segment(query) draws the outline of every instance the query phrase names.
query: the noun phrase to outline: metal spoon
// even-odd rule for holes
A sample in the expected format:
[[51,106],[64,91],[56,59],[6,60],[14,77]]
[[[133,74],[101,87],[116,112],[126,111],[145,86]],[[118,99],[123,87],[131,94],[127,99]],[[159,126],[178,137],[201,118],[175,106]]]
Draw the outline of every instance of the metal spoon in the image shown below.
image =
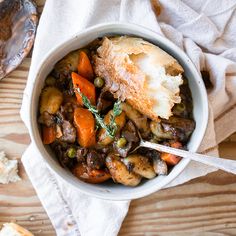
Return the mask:
[[179,156],[183,158],[187,158],[207,165],[212,166],[230,173],[236,174],[236,161],[215,157],[205,155],[179,149],[174,148],[163,145],[150,142],[143,140],[139,132],[137,130],[140,139],[140,143],[139,144],[132,152],[133,152],[138,149],[138,148],[143,147],[154,149],[158,151],[173,154],[177,156]]

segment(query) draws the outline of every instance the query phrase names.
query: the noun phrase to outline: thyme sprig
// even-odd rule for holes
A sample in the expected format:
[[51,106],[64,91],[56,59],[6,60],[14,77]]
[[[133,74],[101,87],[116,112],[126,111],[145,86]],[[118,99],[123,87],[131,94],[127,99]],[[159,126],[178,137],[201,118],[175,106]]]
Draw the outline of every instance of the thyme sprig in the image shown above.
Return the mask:
[[120,106],[121,102],[119,101],[115,102],[113,108],[113,113],[110,118],[110,121],[108,125],[105,124],[103,118],[99,113],[99,112],[96,107],[92,105],[89,99],[83,94],[79,88],[75,88],[75,92],[79,94],[82,98],[83,103],[84,105],[95,117],[97,125],[98,126],[106,130],[106,133],[112,138],[114,138],[117,130],[117,126],[115,120],[115,118],[121,114],[122,110]]
[[121,114],[122,110],[120,104],[121,104],[121,100],[120,102],[119,100],[115,102],[113,108],[113,112],[110,117],[110,121],[108,126],[111,131],[112,131],[111,133],[113,137],[114,137],[116,133],[118,128],[116,122],[115,123],[115,118]]

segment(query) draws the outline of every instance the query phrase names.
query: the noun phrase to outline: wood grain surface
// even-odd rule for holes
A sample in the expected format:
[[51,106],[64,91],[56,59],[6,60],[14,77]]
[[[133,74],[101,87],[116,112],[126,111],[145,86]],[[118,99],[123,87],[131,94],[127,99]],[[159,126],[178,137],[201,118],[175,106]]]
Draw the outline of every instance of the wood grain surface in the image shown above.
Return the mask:
[[[229,235],[231,236],[236,235],[236,176],[221,171],[217,171],[200,178],[195,179],[185,184],[172,188],[160,191],[147,197],[138,200],[132,201],[129,212],[122,226],[119,236],[142,236],[140,235],[153,236],[160,235],[167,236],[184,235],[199,236],[206,235],[212,236]],[[5,151],[10,159],[18,159],[20,163],[20,174],[22,181],[17,183],[6,185],[0,185],[0,226],[5,222],[13,221],[27,228],[37,236],[54,236],[55,232],[46,213],[41,204],[25,172],[20,160],[22,154],[30,142],[28,132],[20,118],[19,112],[22,100],[23,91],[25,87],[31,59],[27,57],[18,68],[6,78],[0,82],[0,149]],[[226,156],[233,159],[236,155],[236,134],[234,134],[220,145],[220,152],[221,156]],[[39,7],[39,11],[43,10],[44,0],[35,1]]]

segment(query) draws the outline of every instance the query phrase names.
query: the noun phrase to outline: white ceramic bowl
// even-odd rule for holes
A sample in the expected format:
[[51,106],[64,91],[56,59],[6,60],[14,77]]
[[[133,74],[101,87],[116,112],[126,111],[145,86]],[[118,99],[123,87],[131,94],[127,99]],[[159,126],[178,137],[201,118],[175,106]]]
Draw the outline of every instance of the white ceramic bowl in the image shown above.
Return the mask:
[[178,176],[188,164],[190,160],[182,159],[173,169],[168,176],[158,176],[151,180],[143,181],[138,187],[129,187],[118,184],[106,183],[98,185],[90,184],[83,182],[71,174],[70,171],[61,167],[51,150],[42,144],[39,128],[37,122],[38,105],[39,97],[42,88],[46,77],[53,68],[55,63],[58,61],[68,53],[76,49],[83,47],[95,39],[107,35],[130,35],[143,38],[148,41],[160,47],[177,59],[182,66],[188,79],[193,98],[193,112],[196,123],[196,127],[188,144],[189,150],[196,151],[199,146],[204,135],[208,119],[208,105],[206,91],[204,85],[200,76],[193,64],[183,51],[173,44],[173,43],[152,31],[140,26],[132,24],[110,23],[112,24],[104,24],[89,28],[77,34],[50,51],[45,57],[39,68],[38,72],[34,74],[36,76],[30,100],[30,125],[31,123],[30,131],[32,142],[34,142],[38,150],[51,169],[67,182],[85,193],[95,197],[112,200],[121,200],[134,199],[146,196],[161,189]]

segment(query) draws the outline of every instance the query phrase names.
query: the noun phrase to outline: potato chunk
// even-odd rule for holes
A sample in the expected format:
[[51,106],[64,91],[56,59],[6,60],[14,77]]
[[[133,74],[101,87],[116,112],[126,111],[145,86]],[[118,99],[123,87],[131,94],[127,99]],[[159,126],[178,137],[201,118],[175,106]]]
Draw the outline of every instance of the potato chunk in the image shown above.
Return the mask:
[[149,161],[147,157],[137,154],[133,154],[123,159],[125,160],[123,161],[127,167],[131,166],[130,167],[134,173],[138,174],[146,178],[151,179],[155,177],[156,175],[153,167]]
[[40,101],[40,114],[44,113],[42,112],[47,112],[51,114],[55,114],[58,110],[63,100],[63,96],[62,94],[57,88],[53,87],[48,87],[44,88],[41,94]]
[[111,154],[107,156],[106,161],[106,165],[109,170],[112,177],[114,181],[120,183],[124,185],[131,186],[136,186],[140,183],[141,179],[141,176],[132,172],[129,172],[124,163],[121,162],[117,156]]
[[123,110],[129,119],[132,120],[141,133],[149,133],[150,129],[147,118],[138,111],[131,106],[127,103],[123,102],[121,105],[122,110]]
[[[98,140],[99,144],[104,145],[104,146],[110,144],[113,140],[113,138],[108,135],[105,129],[101,129],[99,132],[98,136]],[[124,126],[125,125],[126,117],[124,112],[123,111],[120,115],[115,118],[115,122],[117,126],[117,132],[121,130]],[[107,126],[110,122],[112,114],[113,116],[113,112],[111,109],[106,115],[104,118],[104,122]]]
[[168,173],[168,168],[166,162],[159,158],[154,158],[153,162],[153,166],[154,170],[157,175],[167,175]]
[[54,68],[56,75],[61,78],[62,77],[66,77],[70,75],[71,73],[72,72],[77,71],[77,68],[79,60],[79,52],[82,50],[76,50],[71,52],[64,57],[58,62],[56,64]]

